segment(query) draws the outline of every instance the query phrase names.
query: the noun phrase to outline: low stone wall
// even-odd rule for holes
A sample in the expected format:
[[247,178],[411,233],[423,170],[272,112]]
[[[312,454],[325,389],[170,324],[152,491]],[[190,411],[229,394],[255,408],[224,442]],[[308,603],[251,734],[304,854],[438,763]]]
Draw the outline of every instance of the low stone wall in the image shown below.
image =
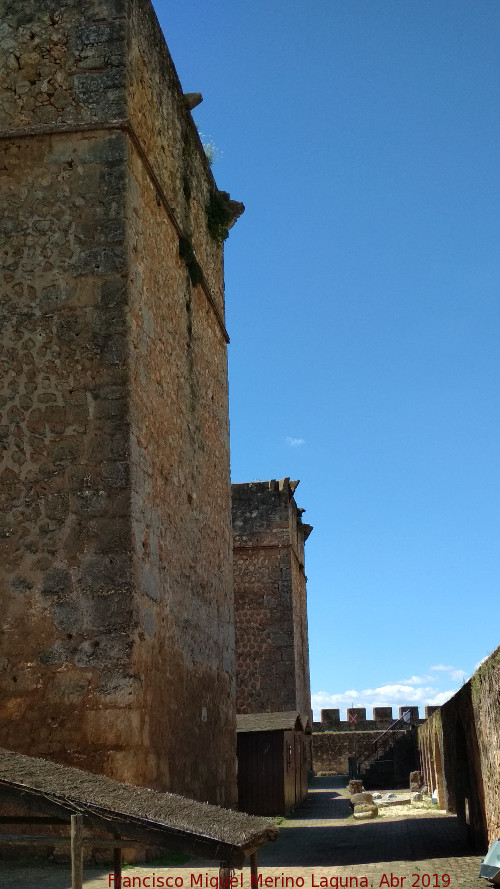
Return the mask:
[[[336,772],[338,774],[348,774],[348,760],[349,756],[359,757],[369,752],[373,743],[380,735],[380,731],[335,731],[333,732],[313,733],[313,768],[315,772],[322,771]],[[397,736],[405,733],[395,732]]]

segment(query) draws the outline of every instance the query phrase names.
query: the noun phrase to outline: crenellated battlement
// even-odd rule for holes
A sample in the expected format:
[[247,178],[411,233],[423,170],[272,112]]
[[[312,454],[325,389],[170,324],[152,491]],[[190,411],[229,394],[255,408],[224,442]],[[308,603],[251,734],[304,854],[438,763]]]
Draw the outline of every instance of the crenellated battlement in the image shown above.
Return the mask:
[[370,731],[383,731],[391,726],[393,722],[403,717],[404,713],[409,711],[412,723],[423,723],[439,707],[431,705],[425,705],[425,717],[421,719],[418,706],[403,705],[399,707],[398,715],[393,715],[393,707],[374,707],[372,713],[372,719],[367,719],[367,713],[366,708],[347,708],[347,720],[340,720],[340,709],[321,709],[321,720],[313,722],[313,732],[321,732]]

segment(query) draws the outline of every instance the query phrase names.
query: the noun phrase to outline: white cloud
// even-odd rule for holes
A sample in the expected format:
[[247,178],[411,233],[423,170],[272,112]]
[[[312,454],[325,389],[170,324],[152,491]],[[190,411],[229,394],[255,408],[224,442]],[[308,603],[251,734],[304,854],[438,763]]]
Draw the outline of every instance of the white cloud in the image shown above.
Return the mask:
[[430,666],[430,670],[436,672],[445,672],[449,674],[451,680],[455,682],[463,682],[468,675],[466,671],[451,666],[439,665],[434,666]]
[[413,676],[408,679],[400,680],[398,684],[405,685],[418,685],[423,684],[426,682],[432,682],[433,678],[427,674],[423,676]]
[[320,718],[320,709],[338,708],[343,711],[350,706],[367,708],[367,717],[371,718],[370,710],[374,707],[393,706],[393,716],[397,719],[399,707],[407,705],[418,706],[420,710],[420,715],[423,719],[425,705],[440,705],[457,692],[458,688],[443,688],[442,681],[462,684],[467,675],[465,671],[451,666],[437,665],[429,668],[429,674],[415,675],[406,680],[386,683],[375,688],[368,688],[360,690],[352,689],[341,692],[320,691],[312,695],[312,704],[316,720]]
[[440,705],[444,703],[452,697],[456,693],[458,689],[454,688],[446,691],[440,692],[433,697],[426,702],[430,705]]
[[302,438],[295,438],[288,436],[287,435],[286,440],[286,441],[290,447],[298,447],[304,444],[305,444],[305,440]]

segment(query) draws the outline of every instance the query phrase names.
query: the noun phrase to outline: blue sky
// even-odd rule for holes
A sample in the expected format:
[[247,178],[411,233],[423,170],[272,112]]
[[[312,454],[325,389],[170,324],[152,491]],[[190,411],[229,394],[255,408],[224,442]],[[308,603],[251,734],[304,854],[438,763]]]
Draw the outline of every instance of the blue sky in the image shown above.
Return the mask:
[[247,206],[226,244],[226,284],[233,481],[289,477],[302,480],[295,497],[315,530],[307,543],[311,684],[315,706],[437,704],[450,695],[500,641],[498,597],[500,576],[499,346],[500,218],[500,4],[491,0],[258,0],[251,3],[153,0],[185,92],[202,91],[205,102],[192,113],[204,139],[218,146],[213,169],[218,185]]

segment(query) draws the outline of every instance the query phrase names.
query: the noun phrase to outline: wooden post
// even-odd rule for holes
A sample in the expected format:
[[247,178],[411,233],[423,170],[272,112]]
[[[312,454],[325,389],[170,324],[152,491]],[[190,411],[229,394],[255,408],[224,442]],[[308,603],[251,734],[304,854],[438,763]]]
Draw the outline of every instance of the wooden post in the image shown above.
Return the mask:
[[221,861],[219,869],[219,880],[218,889],[231,889],[231,883],[230,885],[231,875],[231,867],[227,861]]
[[114,889],[121,889],[122,871],[122,851],[120,847],[115,847],[113,851],[114,871]]
[[258,885],[258,876],[257,853],[255,852],[250,855],[251,877],[251,889],[255,889]]
[[71,854],[72,880],[71,889],[82,889],[83,881],[83,815],[79,814],[71,815]]

